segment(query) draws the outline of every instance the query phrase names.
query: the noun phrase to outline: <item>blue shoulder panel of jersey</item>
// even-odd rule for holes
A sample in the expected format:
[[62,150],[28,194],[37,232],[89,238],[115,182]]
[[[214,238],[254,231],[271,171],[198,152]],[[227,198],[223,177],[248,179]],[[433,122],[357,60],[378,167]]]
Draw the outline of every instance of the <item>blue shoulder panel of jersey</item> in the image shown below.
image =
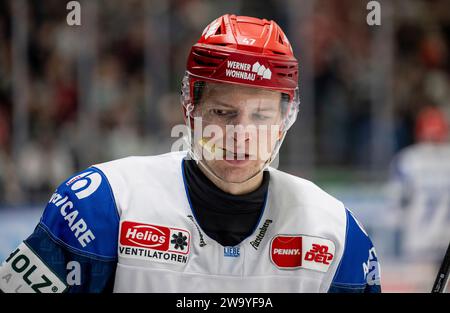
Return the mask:
[[105,175],[98,168],[92,167],[75,175],[61,184],[52,196],[45,209],[39,225],[51,235],[55,241],[61,244],[70,250],[82,255],[106,260],[117,259],[117,240],[119,224],[119,217],[112,191]]
[[347,221],[346,238],[344,252],[336,273],[330,287],[329,292],[337,292],[341,293],[348,292],[367,292],[365,293],[381,292],[380,279],[380,272],[378,260],[375,249],[370,239],[362,227],[350,211],[346,209]]

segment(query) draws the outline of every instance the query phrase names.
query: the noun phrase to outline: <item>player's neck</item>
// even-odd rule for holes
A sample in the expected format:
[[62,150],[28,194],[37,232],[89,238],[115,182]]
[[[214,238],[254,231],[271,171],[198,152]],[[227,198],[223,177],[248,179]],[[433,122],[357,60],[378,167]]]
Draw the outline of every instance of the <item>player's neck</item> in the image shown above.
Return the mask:
[[200,169],[208,179],[214,183],[218,188],[227,193],[234,195],[241,195],[249,193],[256,190],[259,186],[260,187],[263,180],[263,172],[258,173],[257,175],[249,180],[242,183],[228,183],[218,178],[207,170],[204,169],[203,166],[199,166]]

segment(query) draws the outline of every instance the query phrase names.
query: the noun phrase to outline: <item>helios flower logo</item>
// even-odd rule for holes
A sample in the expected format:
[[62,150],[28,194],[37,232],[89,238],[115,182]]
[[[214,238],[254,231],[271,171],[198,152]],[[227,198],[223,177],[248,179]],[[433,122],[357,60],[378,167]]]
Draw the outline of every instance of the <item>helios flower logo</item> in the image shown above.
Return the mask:
[[173,234],[172,237],[171,243],[174,244],[174,248],[177,249],[184,250],[184,247],[187,246],[187,236],[183,235],[183,233],[182,232],[178,232],[178,234]]

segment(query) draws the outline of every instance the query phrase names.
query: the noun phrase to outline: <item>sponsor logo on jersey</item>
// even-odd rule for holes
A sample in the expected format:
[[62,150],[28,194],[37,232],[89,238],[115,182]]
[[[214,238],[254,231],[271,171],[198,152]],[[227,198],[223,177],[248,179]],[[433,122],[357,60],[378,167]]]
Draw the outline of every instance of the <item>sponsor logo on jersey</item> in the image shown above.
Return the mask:
[[206,246],[207,245],[204,239],[203,233],[202,232],[200,228],[195,221],[195,220],[192,215],[190,215],[186,216],[190,219],[195,226],[198,232],[199,236],[199,246],[202,247]]
[[327,239],[316,237],[301,235],[277,235],[272,239],[270,247],[270,257],[273,264],[281,269],[295,269],[302,268],[326,272],[331,264],[334,257],[335,247],[334,243]]
[[302,264],[302,260],[301,256],[302,252],[302,237],[295,235],[276,235],[272,240],[270,250],[270,256],[272,261],[278,268],[285,269],[292,269],[299,268]]
[[61,293],[65,291],[67,287],[41,260],[25,243],[22,243],[5,261],[0,268],[0,291],[11,293]]
[[50,199],[49,203],[54,204],[59,210],[61,215],[74,235],[75,237],[83,248],[87,246],[91,242],[95,239],[95,236],[88,226],[84,219],[79,216],[79,211],[75,207],[73,202],[69,200],[68,196],[63,197],[63,196],[55,192]]
[[224,247],[224,256],[227,257],[239,257],[240,255],[240,249],[239,247],[235,247],[227,246],[229,247]]
[[365,279],[368,285],[372,286],[373,285],[380,285],[380,279],[381,281],[379,266],[378,260],[374,246],[369,250],[369,254],[367,262],[363,262],[362,266]]
[[255,81],[255,79],[266,79],[270,80],[272,75],[271,70],[267,67],[257,62],[253,64],[246,63],[230,60],[228,60],[226,64],[227,66],[225,70],[225,75],[228,77],[235,78],[252,81]]
[[273,221],[269,219],[266,219],[263,225],[259,229],[259,230],[258,234],[254,240],[250,242],[250,245],[256,250],[257,250],[266,233],[269,226]]
[[175,228],[156,225],[139,223],[128,221],[123,221],[121,225],[119,247],[119,252],[121,256],[126,256],[143,259],[152,260],[163,262],[176,263],[187,263],[190,245],[190,233],[186,230]]
[[[54,204],[59,210],[62,217],[66,222],[69,228],[83,249],[94,240],[95,236],[75,206],[74,202],[69,200],[69,196],[55,192],[50,198],[49,203]],[[99,187],[102,181],[102,178],[100,174],[94,171],[87,171],[75,176],[66,182],[66,186],[70,187],[70,189],[79,200],[86,198],[93,194]]]
[[101,183],[102,179],[101,175],[99,173],[92,171],[87,171],[76,176],[70,179],[66,184],[66,186],[71,186],[71,190],[75,193],[76,197],[81,200],[89,196],[97,190]]
[[316,263],[322,263],[326,265],[330,265],[330,263],[333,258],[333,254],[332,254],[328,252],[329,248],[327,245],[316,244],[312,244],[312,248],[308,251],[307,251],[305,256],[305,260],[308,261]]

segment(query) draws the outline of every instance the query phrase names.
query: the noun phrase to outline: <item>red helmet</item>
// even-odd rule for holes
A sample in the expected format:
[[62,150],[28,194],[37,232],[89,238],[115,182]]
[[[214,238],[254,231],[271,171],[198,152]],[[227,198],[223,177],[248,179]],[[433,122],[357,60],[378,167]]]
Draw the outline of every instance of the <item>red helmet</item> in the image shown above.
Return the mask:
[[298,63],[293,54],[292,48],[286,36],[280,27],[273,21],[251,17],[226,14],[214,20],[206,27],[197,43],[192,46],[187,63],[187,72],[183,84],[183,102],[186,108],[191,104],[196,104],[193,100],[195,82],[200,81],[221,82],[244,85],[274,90],[289,95],[290,107],[287,111],[290,126],[295,120],[298,109]]
[[417,118],[415,128],[416,139],[422,141],[437,141],[441,142],[447,139],[449,127],[444,114],[441,110],[435,107],[426,107],[420,111]]

